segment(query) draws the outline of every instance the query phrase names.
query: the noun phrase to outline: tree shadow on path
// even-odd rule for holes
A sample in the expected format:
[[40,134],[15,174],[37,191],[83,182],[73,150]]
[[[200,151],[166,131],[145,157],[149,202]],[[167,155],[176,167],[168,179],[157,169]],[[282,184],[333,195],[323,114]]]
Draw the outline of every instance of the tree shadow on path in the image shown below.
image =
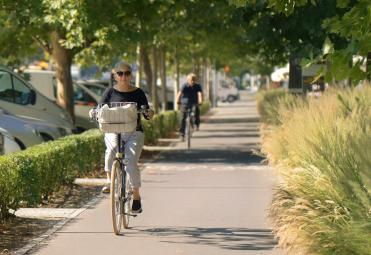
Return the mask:
[[199,164],[204,164],[213,163],[231,165],[240,165],[259,164],[265,159],[262,157],[254,154],[252,150],[248,148],[244,149],[229,148],[226,146],[217,150],[200,149],[184,150],[173,150],[170,152],[166,152],[160,155],[156,161],[156,163],[169,163],[190,164],[194,163]]
[[191,244],[200,245],[206,245],[215,246],[223,249],[236,250],[269,250],[274,249],[277,244],[270,229],[260,229],[238,228],[214,228],[192,227],[173,227],[153,228],[140,227],[135,228],[135,232],[127,233],[127,236],[134,235],[134,236],[139,233],[170,240],[163,240],[160,242],[173,243]]

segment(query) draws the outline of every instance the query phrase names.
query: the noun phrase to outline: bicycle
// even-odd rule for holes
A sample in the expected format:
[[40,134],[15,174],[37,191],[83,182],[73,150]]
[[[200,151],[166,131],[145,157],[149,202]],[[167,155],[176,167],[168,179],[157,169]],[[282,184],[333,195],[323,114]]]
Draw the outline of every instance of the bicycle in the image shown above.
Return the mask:
[[[111,103],[98,105],[92,119],[98,122],[100,130],[106,133],[115,133],[117,136],[117,151],[111,172],[110,199],[112,222],[113,230],[116,235],[120,234],[122,226],[126,229],[129,227],[129,223],[130,217],[136,217],[137,215],[131,213],[131,209],[133,198],[132,199],[133,193],[131,189],[129,179],[125,167],[128,162],[124,157],[125,142],[122,140],[121,133],[128,132],[134,132],[137,124],[137,113],[145,113],[149,110],[143,108],[138,111],[136,109],[136,103],[129,102],[121,103],[123,102]],[[123,115],[124,111],[119,112],[120,108],[124,109],[126,108],[130,112],[127,117]]]
[[192,130],[194,129],[195,109],[196,105],[194,104],[182,104],[183,109],[185,109],[186,113],[185,129],[184,131],[185,139],[187,142],[187,148],[190,149],[191,147],[191,142]]

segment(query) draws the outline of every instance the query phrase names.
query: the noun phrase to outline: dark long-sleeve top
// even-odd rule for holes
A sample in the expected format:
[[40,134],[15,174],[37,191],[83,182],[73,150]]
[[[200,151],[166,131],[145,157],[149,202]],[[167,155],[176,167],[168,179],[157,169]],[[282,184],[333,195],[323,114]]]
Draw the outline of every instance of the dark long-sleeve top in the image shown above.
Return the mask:
[[[121,92],[112,87],[110,87],[106,89],[106,90],[103,94],[100,103],[101,104],[113,102],[133,102],[137,103],[137,105],[138,111],[144,104],[144,106],[149,107],[147,98],[146,98],[145,94],[142,89],[138,88],[130,92]],[[137,122],[137,126],[136,130],[139,131],[143,132],[143,129],[141,123],[141,117],[139,113],[138,114]]]

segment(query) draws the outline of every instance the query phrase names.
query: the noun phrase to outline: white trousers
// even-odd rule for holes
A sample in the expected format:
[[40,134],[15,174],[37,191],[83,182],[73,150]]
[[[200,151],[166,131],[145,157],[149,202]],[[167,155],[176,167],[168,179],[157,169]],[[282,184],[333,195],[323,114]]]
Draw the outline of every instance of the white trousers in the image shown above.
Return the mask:
[[[125,169],[129,176],[130,183],[132,187],[137,188],[141,186],[141,179],[140,172],[138,167],[138,163],[140,156],[144,143],[144,133],[139,131],[135,131],[131,133],[122,133],[121,137],[125,147],[124,157],[128,163],[126,165],[126,169]],[[111,171],[117,150],[117,135],[113,133],[106,133],[104,138],[106,146],[105,159],[105,172],[111,172]]]

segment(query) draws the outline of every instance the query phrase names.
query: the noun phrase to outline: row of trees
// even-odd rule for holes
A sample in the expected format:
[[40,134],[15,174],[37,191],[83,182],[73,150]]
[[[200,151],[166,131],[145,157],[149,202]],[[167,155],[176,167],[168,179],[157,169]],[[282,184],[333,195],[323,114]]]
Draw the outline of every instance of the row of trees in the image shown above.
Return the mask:
[[[158,101],[155,83],[158,73],[161,75],[162,85],[166,88],[167,63],[178,78],[182,70],[191,71],[193,66],[196,73],[208,76],[205,68],[211,65],[219,54],[215,51],[223,40],[217,38],[230,36],[228,31],[221,30],[226,20],[223,13],[228,9],[233,9],[227,2],[221,1],[210,3],[203,1],[144,0],[138,1],[115,1],[89,0],[85,1],[65,0],[18,1],[0,0],[0,30],[1,60],[6,64],[13,64],[23,60],[26,55],[35,54],[40,46],[54,61],[56,72],[58,94],[57,99],[59,104],[73,115],[71,65],[74,61],[87,65],[95,63],[104,66],[111,66],[117,60],[124,59],[130,62],[136,61],[140,68],[137,83],[139,84],[142,72],[145,76],[156,110],[159,101],[163,103],[162,108],[166,109],[165,90],[163,88],[163,99]],[[209,12],[205,17],[205,10]]]
[[[97,64],[101,66],[112,66],[114,62],[124,59],[130,62],[137,62],[139,69],[137,80],[138,86],[142,76],[146,79],[151,96],[156,109],[162,102],[162,108],[166,110],[166,74],[173,73],[178,81],[175,87],[179,88],[179,73],[193,71],[201,77],[205,87],[206,95],[211,96],[211,67],[218,69],[226,64],[231,65],[233,74],[237,75],[241,72],[246,71],[264,74],[270,74],[273,66],[284,63],[297,63],[299,59],[305,59],[309,62],[325,60],[329,63],[328,78],[340,79],[350,77],[357,80],[363,79],[371,70],[363,71],[361,61],[349,65],[353,54],[370,58],[370,6],[368,0],[330,0],[326,1],[288,0],[222,0],[218,1],[186,0],[144,0],[132,1],[74,0],[0,0],[0,61],[6,64],[14,64],[39,51],[40,46],[53,59],[56,68],[58,88],[58,103],[73,115],[71,64],[77,62],[83,65]],[[160,100],[157,96],[155,82],[159,74],[164,87]]]
[[[324,74],[327,81],[343,80],[349,78],[356,84],[359,80],[370,79],[371,69],[371,4],[369,0],[328,0],[324,1],[316,0],[257,0],[253,1],[239,0],[230,0],[236,7],[244,9],[247,32],[247,40],[260,57],[270,63],[276,64],[289,61],[291,67],[298,64],[305,65],[321,62],[326,63],[327,68],[318,75]],[[295,74],[291,72],[295,68],[290,69],[290,83],[297,81]],[[354,56],[360,57],[353,61]]]

